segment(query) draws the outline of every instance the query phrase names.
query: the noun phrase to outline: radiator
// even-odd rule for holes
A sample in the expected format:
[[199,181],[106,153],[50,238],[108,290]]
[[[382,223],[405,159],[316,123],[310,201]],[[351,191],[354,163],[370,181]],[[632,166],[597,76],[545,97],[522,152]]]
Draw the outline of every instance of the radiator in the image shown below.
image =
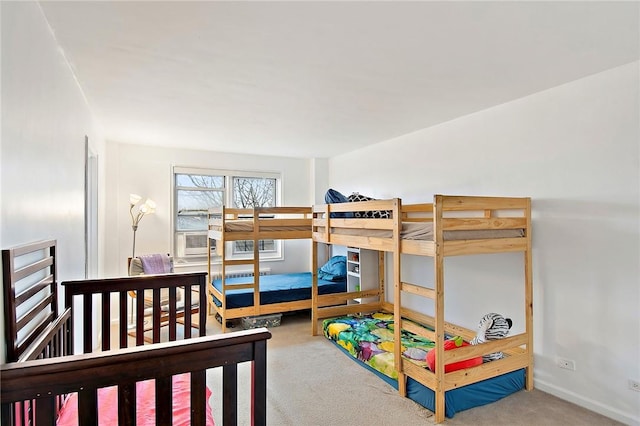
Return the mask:
[[[253,269],[248,270],[240,270],[228,272],[226,274],[226,278],[253,277],[254,275]],[[269,268],[259,268],[259,275],[261,276],[270,275],[271,269]],[[222,277],[221,273],[217,273],[213,275],[212,279],[219,279]]]

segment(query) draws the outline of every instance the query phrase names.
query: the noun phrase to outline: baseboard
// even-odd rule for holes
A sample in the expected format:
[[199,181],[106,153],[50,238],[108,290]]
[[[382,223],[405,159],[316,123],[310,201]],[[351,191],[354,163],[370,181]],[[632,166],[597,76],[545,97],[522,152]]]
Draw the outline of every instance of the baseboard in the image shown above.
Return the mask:
[[587,409],[620,422],[630,426],[640,426],[640,418],[630,413],[626,413],[616,409],[614,409],[603,404],[575,393],[548,383],[542,380],[534,379],[534,387],[539,390],[550,394],[559,398],[570,402]]

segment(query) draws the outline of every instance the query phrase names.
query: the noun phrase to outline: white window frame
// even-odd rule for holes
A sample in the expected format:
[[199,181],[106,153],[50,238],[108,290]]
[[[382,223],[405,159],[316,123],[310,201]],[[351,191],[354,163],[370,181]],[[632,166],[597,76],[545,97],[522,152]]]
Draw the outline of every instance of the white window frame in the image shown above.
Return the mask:
[[[176,166],[172,166],[171,170],[172,202],[171,227],[171,244],[176,262],[184,264],[200,264],[207,261],[206,251],[200,256],[196,255],[184,256],[179,251],[177,246],[179,234],[201,234],[207,235],[207,231],[184,231],[180,232],[176,230],[177,220],[177,188],[175,182],[175,174],[182,174],[207,175],[224,177],[224,190],[223,201],[226,206],[233,206],[233,178],[238,177],[275,179],[275,206],[280,206],[282,195],[281,173],[277,172],[252,171],[248,170],[231,170]],[[260,260],[284,260],[282,240],[274,240],[274,250],[260,251]],[[228,242],[226,247],[227,259],[246,259],[252,257],[252,252],[237,252],[233,242]],[[212,250],[212,263],[221,264],[221,258]]]

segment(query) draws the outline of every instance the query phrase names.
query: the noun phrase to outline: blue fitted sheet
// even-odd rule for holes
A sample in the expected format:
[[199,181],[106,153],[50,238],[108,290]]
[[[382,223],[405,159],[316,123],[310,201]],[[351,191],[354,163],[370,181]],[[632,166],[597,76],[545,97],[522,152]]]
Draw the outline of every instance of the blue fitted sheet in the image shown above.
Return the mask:
[[[284,302],[288,302],[300,300],[310,300],[311,296],[312,276],[311,272],[280,274],[260,276],[260,304],[263,305]],[[227,290],[226,295],[226,308],[230,309],[244,307],[253,306],[253,289],[238,289],[236,290]],[[346,292],[346,280],[336,281],[327,281],[318,279],[318,291],[320,295],[325,294]],[[252,279],[251,277],[236,277],[226,279],[226,283],[245,283]],[[217,279],[213,281],[214,287],[220,291],[222,287],[221,280]],[[214,302],[217,306],[221,305],[219,300],[214,297]]]

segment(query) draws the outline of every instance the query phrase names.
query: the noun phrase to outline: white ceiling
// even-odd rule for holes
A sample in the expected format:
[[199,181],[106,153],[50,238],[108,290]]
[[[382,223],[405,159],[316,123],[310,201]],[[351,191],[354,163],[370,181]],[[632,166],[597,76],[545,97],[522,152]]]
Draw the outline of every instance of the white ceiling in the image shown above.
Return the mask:
[[639,2],[370,2],[366,1],[346,2],[183,2],[44,2],[40,4],[107,138],[118,142],[297,157],[328,157],[434,125],[639,59]]

